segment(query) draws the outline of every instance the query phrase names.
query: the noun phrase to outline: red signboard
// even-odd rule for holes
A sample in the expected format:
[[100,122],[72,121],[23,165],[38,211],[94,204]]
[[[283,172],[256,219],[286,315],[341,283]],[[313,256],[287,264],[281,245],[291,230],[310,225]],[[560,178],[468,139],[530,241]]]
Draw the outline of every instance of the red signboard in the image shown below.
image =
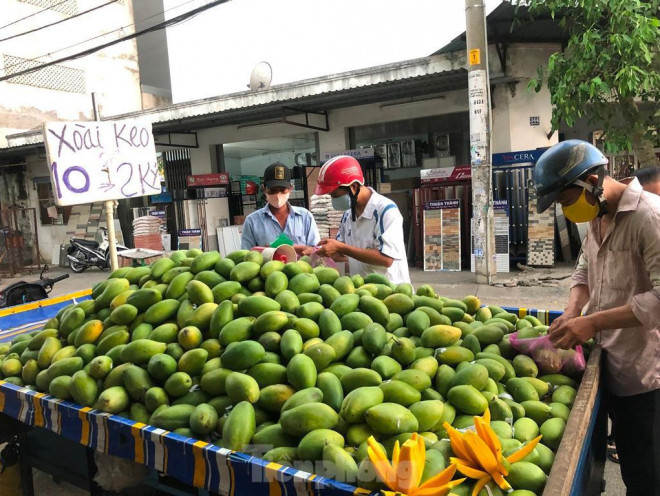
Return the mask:
[[420,172],[420,178],[422,183],[454,182],[459,181],[469,181],[471,178],[471,166],[457,166],[455,167],[448,167],[432,169],[422,169]]
[[213,173],[211,174],[188,175],[186,179],[188,187],[203,187],[212,186],[225,185],[229,184],[229,173]]

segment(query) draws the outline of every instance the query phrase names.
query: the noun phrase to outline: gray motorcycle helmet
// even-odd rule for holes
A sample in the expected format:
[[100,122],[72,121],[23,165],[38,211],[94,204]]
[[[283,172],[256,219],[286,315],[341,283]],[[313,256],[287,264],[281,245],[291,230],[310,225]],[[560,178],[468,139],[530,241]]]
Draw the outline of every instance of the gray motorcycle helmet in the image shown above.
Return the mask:
[[544,152],[536,163],[533,172],[533,178],[538,198],[537,203],[537,211],[541,213],[548,209],[563,189],[569,186],[582,177],[593,171],[599,169],[599,183],[591,192],[599,199],[599,203],[604,203],[602,196],[602,180],[605,173],[604,166],[609,162],[599,149],[585,141],[573,139],[558,143]]

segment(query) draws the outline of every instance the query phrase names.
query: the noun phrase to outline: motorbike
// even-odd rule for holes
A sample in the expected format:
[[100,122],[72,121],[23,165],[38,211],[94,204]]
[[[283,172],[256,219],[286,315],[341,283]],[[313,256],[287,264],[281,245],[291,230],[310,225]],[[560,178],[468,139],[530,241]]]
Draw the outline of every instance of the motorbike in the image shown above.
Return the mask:
[[[83,273],[87,268],[95,266],[103,270],[110,268],[110,260],[109,245],[107,231],[106,227],[100,227],[101,237],[101,243],[94,240],[87,240],[79,238],[71,238],[70,245],[67,250],[67,258],[69,261],[71,270],[75,273]],[[116,245],[117,252],[129,249],[120,244]]]
[[4,308],[36,301],[46,299],[53,288],[54,284],[69,277],[69,273],[53,278],[44,277],[44,273],[48,271],[48,265],[45,265],[41,272],[39,280],[31,282],[21,281],[12,284],[0,291],[0,308]]

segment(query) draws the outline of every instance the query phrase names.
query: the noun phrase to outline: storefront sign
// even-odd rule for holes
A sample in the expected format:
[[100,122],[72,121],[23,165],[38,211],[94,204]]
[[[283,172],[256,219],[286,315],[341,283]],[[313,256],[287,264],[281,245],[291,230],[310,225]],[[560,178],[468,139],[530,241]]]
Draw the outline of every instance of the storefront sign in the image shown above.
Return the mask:
[[149,215],[163,219],[165,218],[166,212],[163,210],[154,210],[156,211],[151,211],[150,210]]
[[424,202],[423,207],[424,210],[433,210],[453,208],[459,208],[460,203],[459,199],[449,199],[447,200],[438,200],[434,201]]
[[159,173],[151,123],[146,121],[134,120],[123,121],[59,122],[48,122],[44,124],[43,134],[46,147],[51,179],[57,205],[64,206],[111,200],[117,200],[161,193],[161,177]]
[[501,210],[508,213],[508,201],[506,200],[494,200],[493,202],[493,206],[494,210]]
[[211,174],[189,175],[186,178],[188,187],[202,187],[224,185],[229,185],[229,173],[213,173]]
[[446,167],[434,169],[422,169],[420,172],[420,178],[422,183],[450,182],[457,181],[466,181],[471,179],[471,166],[458,166],[456,167]]
[[538,149],[492,154],[492,162],[493,166],[504,166],[520,164],[534,164],[547,149],[548,148],[540,148]]
[[178,231],[178,249],[183,250],[198,249],[202,249],[201,229],[183,229]]
[[345,155],[353,157],[359,160],[362,159],[374,159],[374,148],[363,148],[365,149],[343,150],[345,151],[331,152],[325,153],[323,156],[323,162],[340,155]]

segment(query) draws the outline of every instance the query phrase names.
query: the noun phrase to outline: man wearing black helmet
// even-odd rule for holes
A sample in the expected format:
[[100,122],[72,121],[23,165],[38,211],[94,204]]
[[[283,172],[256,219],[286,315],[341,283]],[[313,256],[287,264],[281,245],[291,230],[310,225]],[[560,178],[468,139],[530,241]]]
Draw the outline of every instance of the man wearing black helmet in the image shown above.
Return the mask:
[[[595,146],[581,140],[568,140],[552,147],[539,158],[534,170],[534,179],[538,197],[537,211],[543,212],[554,202],[560,203],[566,218],[574,222],[589,222],[589,227],[572,281],[569,301],[563,315],[552,323],[549,333],[556,347],[567,349],[595,337],[605,352],[605,377],[608,393],[608,406],[621,465],[622,477],[627,487],[627,496],[660,495],[660,197],[643,191],[638,179],[633,179],[628,186],[606,175],[607,159]],[[580,316],[586,305],[586,314]]]
[[307,209],[291,205],[288,200],[292,189],[291,184],[292,177],[291,170],[284,164],[277,162],[272,164],[265,169],[263,180],[263,192],[267,201],[266,206],[250,214],[245,220],[242,233],[241,248],[249,250],[256,246],[268,247],[278,236],[284,234],[293,241],[294,247],[299,254],[307,247],[316,245],[320,238],[314,217]]

